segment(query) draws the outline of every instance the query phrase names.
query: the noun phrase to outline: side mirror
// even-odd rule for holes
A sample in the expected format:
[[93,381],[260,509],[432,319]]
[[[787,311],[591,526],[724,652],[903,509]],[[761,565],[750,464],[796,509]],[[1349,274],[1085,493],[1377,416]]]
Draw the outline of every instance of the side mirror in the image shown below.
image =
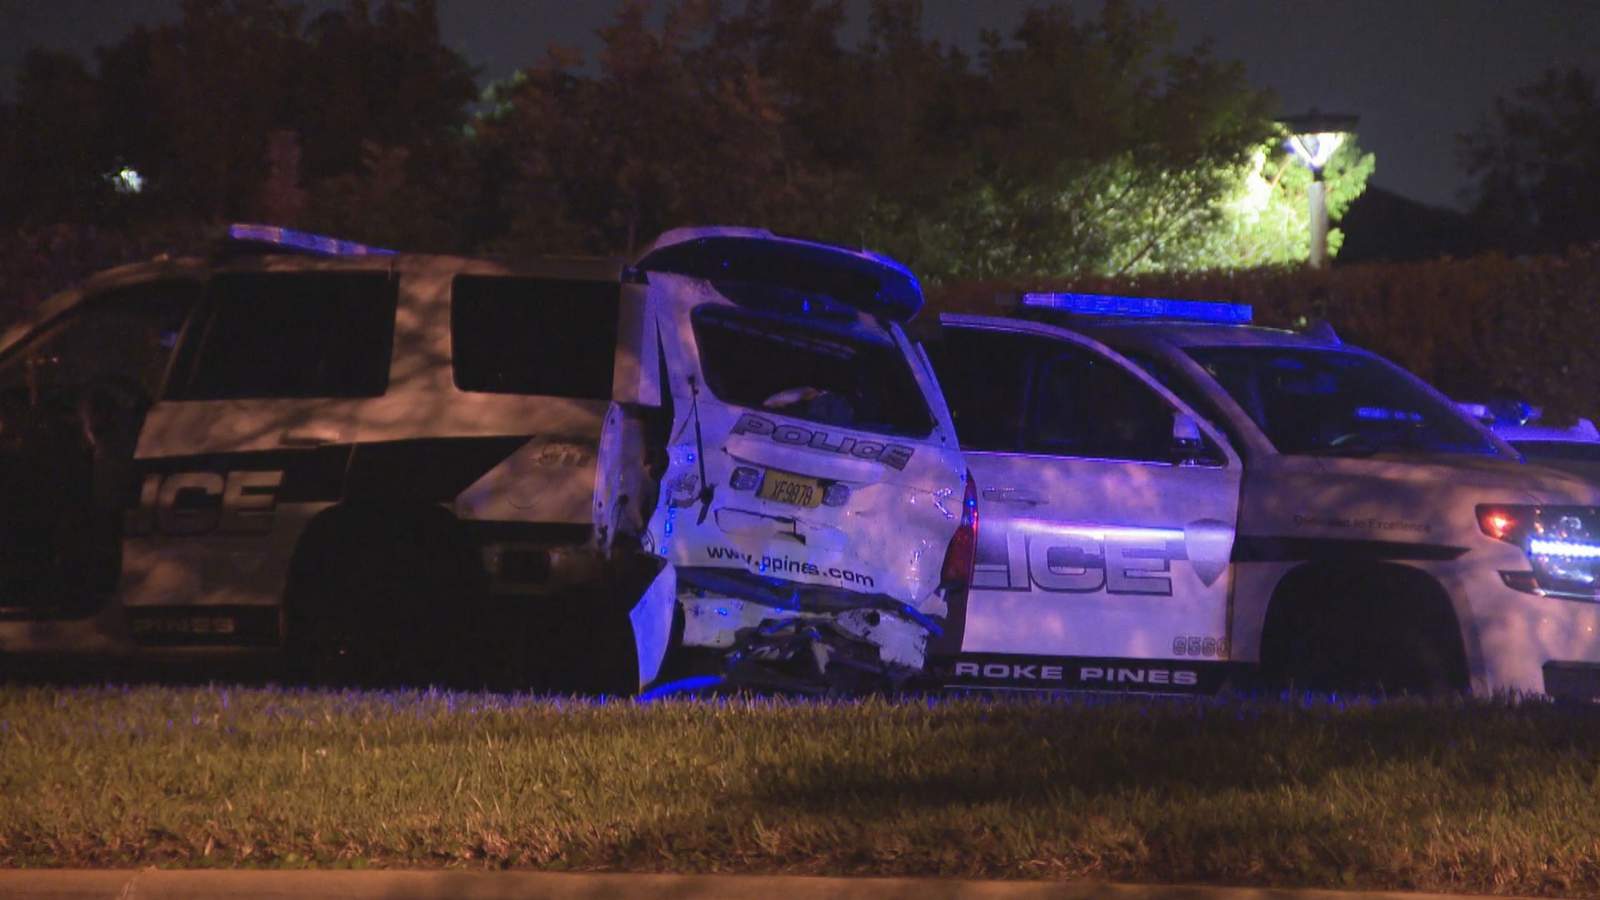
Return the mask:
[[1196,460],[1204,454],[1204,438],[1197,421],[1187,413],[1175,410],[1173,417],[1171,450],[1174,460],[1179,463],[1188,463]]

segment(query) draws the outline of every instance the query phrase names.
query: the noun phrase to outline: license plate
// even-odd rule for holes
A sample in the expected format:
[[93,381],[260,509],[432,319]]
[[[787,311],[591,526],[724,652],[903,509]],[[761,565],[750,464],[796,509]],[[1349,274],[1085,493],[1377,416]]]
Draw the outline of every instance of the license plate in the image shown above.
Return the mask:
[[821,505],[823,491],[820,481],[816,479],[776,470],[768,469],[758,493],[760,498],[803,507],[817,507]]

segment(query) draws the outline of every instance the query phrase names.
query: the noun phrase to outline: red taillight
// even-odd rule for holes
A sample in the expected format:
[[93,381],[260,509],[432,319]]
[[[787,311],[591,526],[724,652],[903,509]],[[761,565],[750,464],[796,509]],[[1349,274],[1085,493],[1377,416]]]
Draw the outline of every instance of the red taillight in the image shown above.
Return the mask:
[[976,487],[972,475],[967,472],[959,526],[949,542],[941,571],[941,586],[947,590],[968,588],[974,571],[979,522]]

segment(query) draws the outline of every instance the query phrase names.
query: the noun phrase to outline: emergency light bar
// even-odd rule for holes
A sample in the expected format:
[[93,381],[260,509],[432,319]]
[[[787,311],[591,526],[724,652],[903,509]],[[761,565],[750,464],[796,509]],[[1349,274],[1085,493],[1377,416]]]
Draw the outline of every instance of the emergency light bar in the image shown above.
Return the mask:
[[356,242],[279,227],[259,224],[237,223],[228,226],[226,238],[230,241],[270,246],[331,256],[357,256],[394,255],[397,251],[360,244]]
[[1254,315],[1250,304],[1077,293],[1024,293],[1019,302],[1024,307],[1078,315],[1109,318],[1159,319],[1234,325],[1250,324]]

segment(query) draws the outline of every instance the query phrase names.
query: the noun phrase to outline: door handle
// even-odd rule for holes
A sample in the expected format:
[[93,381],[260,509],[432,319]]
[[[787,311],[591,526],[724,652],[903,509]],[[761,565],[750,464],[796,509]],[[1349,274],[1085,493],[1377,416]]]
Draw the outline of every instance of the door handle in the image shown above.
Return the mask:
[[1000,488],[982,488],[981,494],[984,500],[993,502],[1026,505],[1041,505],[1044,501],[1040,495],[1027,490],[1018,488],[1004,487]]
[[322,446],[340,442],[343,436],[340,430],[323,427],[286,428],[281,434],[279,444],[286,446]]

